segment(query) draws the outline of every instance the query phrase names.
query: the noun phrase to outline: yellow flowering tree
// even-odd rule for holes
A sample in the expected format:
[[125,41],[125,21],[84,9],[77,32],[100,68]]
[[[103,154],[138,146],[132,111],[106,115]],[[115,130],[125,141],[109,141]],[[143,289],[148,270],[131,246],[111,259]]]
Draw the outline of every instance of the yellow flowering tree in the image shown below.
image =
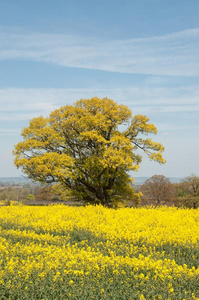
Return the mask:
[[[30,179],[44,183],[59,183],[73,195],[86,202],[95,204],[100,203],[105,206],[110,206],[115,201],[135,196],[128,172],[132,170],[137,171],[142,158],[136,150],[141,149],[153,160],[161,163],[165,162],[162,155],[164,148],[160,143],[153,142],[147,135],[151,133],[156,134],[157,130],[155,126],[149,123],[149,119],[143,115],[138,115],[132,116],[132,111],[123,105],[119,105],[111,99],[103,98],[104,99],[92,98],[77,101],[74,105],[66,105],[54,111],[46,118],[42,117],[38,117],[31,120],[28,127],[23,129],[22,133],[23,141],[18,143],[13,152],[15,156],[15,165],[21,168]],[[139,137],[142,133],[146,138]]]

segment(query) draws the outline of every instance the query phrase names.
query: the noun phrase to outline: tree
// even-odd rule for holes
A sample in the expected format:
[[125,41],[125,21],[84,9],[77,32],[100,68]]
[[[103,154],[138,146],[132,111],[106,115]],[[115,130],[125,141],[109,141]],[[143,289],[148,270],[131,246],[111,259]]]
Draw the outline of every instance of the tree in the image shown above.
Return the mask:
[[176,192],[177,196],[180,201],[181,204],[187,207],[196,209],[199,205],[199,177],[194,174],[191,174],[191,175],[182,180],[179,184],[176,185]]
[[54,195],[52,191],[52,187],[51,186],[47,186],[42,188],[41,188],[37,191],[37,195],[36,195],[35,199],[39,201],[47,200],[48,201],[52,201],[54,197]]
[[32,194],[28,194],[27,196],[27,200],[35,200],[35,196]]
[[15,189],[11,187],[6,187],[0,190],[0,200],[17,200],[17,194]]
[[165,203],[173,200],[174,198],[174,191],[173,186],[169,179],[162,175],[155,175],[145,181],[145,183],[141,186],[141,190],[145,198],[149,199],[150,201],[155,202],[155,206],[162,204],[160,203]]
[[139,149],[144,151],[150,159],[163,164],[165,161],[162,156],[163,148],[162,144],[154,142],[149,138],[141,138],[140,133],[146,136],[151,133],[156,134],[157,130],[155,126],[149,123],[149,118],[143,115],[138,115],[132,116],[131,110],[123,105],[119,105],[112,100],[105,98],[101,99],[97,98],[92,98],[78,101],[73,105],[67,105],[55,110],[47,117],[40,116],[31,120],[28,127],[23,129],[22,133],[23,141],[18,143],[13,152],[15,156],[15,163],[18,168],[21,167],[23,171],[30,179],[44,183],[61,183],[63,187],[67,189],[69,194],[77,196],[79,200],[83,200],[87,203],[91,203],[95,204],[100,203],[106,206],[110,206],[115,201],[120,201],[122,197],[133,196],[133,189],[128,172],[132,170],[137,171],[143,157],[135,152]]

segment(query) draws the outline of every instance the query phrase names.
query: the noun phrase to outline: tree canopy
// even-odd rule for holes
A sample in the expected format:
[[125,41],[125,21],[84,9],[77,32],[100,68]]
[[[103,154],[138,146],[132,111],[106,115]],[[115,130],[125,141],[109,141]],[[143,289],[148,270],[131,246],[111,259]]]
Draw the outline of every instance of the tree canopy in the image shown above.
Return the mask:
[[185,207],[194,208],[196,209],[199,205],[199,177],[194,174],[191,174],[191,175],[185,178],[178,184],[176,184],[176,193],[180,201]]
[[131,198],[135,195],[132,186],[129,171],[137,171],[143,157],[136,151],[140,149],[149,156],[149,158],[162,164],[165,162],[162,156],[164,149],[162,144],[155,142],[148,138],[148,134],[157,134],[157,130],[155,126],[149,122],[149,118],[143,115],[137,115],[133,116],[131,110],[124,105],[120,105],[110,99],[91,98],[77,101],[74,105],[67,105],[55,110],[47,117],[40,116],[31,120],[28,127],[24,128],[22,132],[23,141],[18,143],[15,147],[14,153],[16,166],[21,169],[30,179],[44,183],[59,183],[73,195],[77,196],[79,200],[83,200],[89,203],[100,203],[109,207],[113,202]]
[[145,198],[149,199],[154,202],[155,206],[165,203],[172,202],[170,201],[174,200],[174,189],[172,184],[170,181],[170,179],[162,175],[154,175],[145,181],[143,185],[141,187],[141,191],[142,191]]

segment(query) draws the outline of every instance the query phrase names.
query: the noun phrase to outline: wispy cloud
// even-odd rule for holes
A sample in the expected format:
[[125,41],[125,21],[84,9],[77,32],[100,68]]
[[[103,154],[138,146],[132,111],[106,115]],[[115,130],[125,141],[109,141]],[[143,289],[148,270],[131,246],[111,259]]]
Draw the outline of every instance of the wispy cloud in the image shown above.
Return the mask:
[[[88,98],[96,96],[101,97],[107,97],[113,99],[119,103],[125,104],[132,110],[133,114],[145,114],[152,120],[161,132],[189,130],[199,130],[199,124],[198,120],[199,116],[199,107],[198,103],[199,95],[199,87],[197,86],[187,87],[189,88],[179,87],[174,89],[150,87],[143,88],[105,89],[31,89],[0,89],[0,124],[11,123],[15,121],[23,121],[26,127],[28,120],[41,115],[46,116],[53,110],[67,104],[72,104],[76,101],[82,98]],[[6,131],[0,131],[0,134],[4,134]]]
[[158,111],[166,112],[197,111],[199,108],[198,102],[199,96],[199,86],[190,86],[186,88],[182,87],[171,88],[163,87],[162,88],[152,86],[150,87],[109,88],[111,89],[104,88],[78,89],[64,88],[66,89],[44,88],[31,89],[25,88],[10,88],[0,89],[0,113],[8,113],[13,112],[17,114],[23,111],[29,111],[35,113],[47,113],[63,105],[72,104],[76,101],[82,98],[84,99],[96,96],[99,97],[107,97],[113,99],[119,103],[123,103],[127,105],[135,108],[137,107],[142,110],[158,108]]
[[21,32],[10,29],[0,28],[0,60],[13,59],[22,59],[48,62],[70,67],[86,68],[109,71],[129,73],[178,76],[199,76],[199,28],[192,29],[174,33],[169,35],[146,38],[135,38],[127,40],[121,40],[103,41],[91,38],[57,34],[45,34],[25,31]]
[[7,128],[5,129],[0,129],[0,135],[6,135],[4,136],[14,135],[18,134],[20,131],[20,129],[13,128],[9,129]]

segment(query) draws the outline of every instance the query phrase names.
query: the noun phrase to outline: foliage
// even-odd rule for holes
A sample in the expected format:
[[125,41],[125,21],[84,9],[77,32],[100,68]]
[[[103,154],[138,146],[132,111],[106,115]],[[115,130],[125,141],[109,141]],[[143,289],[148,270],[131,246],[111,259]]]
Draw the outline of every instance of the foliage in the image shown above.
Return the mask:
[[17,196],[18,190],[15,189],[11,187],[2,187],[0,190],[0,200],[17,200]]
[[41,187],[38,191],[36,196],[36,200],[40,201],[44,200],[48,200],[49,201],[53,200],[54,196],[54,194],[52,192],[52,187],[48,186],[44,187],[43,188]]
[[199,210],[191,210],[161,207],[157,209],[151,208],[128,208],[112,210],[100,206],[72,207],[58,205],[60,206],[36,207],[19,206],[15,207],[2,207],[0,211],[0,250],[1,260],[0,283],[0,299],[30,299],[34,300],[41,299],[71,299],[75,300],[92,299],[135,299],[170,299],[174,300],[185,299],[198,299],[198,282],[199,270],[198,266]]
[[177,196],[181,204],[182,205],[183,205],[186,207],[193,208],[197,208],[199,205],[199,177],[194,174],[191,174],[193,175],[187,177],[180,182],[180,183],[175,185],[176,192],[176,196]]
[[174,198],[174,189],[172,184],[169,179],[162,175],[155,175],[145,181],[145,183],[141,186],[141,190],[146,198],[152,201],[156,206],[164,203],[171,202]]
[[35,200],[35,198],[33,194],[28,194],[27,196],[27,200]]
[[128,172],[132,170],[137,171],[142,158],[141,155],[137,154],[136,150],[141,149],[148,155],[150,159],[162,163],[166,161],[162,158],[163,146],[159,143],[154,142],[149,138],[141,138],[140,133],[146,136],[151,133],[156,134],[157,130],[155,126],[149,123],[149,119],[145,116],[141,115],[132,116],[131,112],[125,105],[119,105],[112,100],[108,99],[91,98],[87,100],[79,100],[73,105],[64,106],[52,112],[48,118],[41,117],[35,118],[30,121],[29,127],[23,129],[22,133],[23,141],[18,143],[15,147],[15,163],[17,167],[21,167],[24,173],[31,179],[45,183],[61,183],[64,188],[69,190],[72,195],[87,202],[96,204],[100,203],[106,206],[112,205],[116,201],[134,194],[131,181]]
[[15,186],[5,186],[0,188],[0,200],[5,201],[15,201],[19,202],[20,201],[33,200],[37,194],[38,192],[39,186],[37,185],[33,185],[25,184],[22,186],[17,185]]

